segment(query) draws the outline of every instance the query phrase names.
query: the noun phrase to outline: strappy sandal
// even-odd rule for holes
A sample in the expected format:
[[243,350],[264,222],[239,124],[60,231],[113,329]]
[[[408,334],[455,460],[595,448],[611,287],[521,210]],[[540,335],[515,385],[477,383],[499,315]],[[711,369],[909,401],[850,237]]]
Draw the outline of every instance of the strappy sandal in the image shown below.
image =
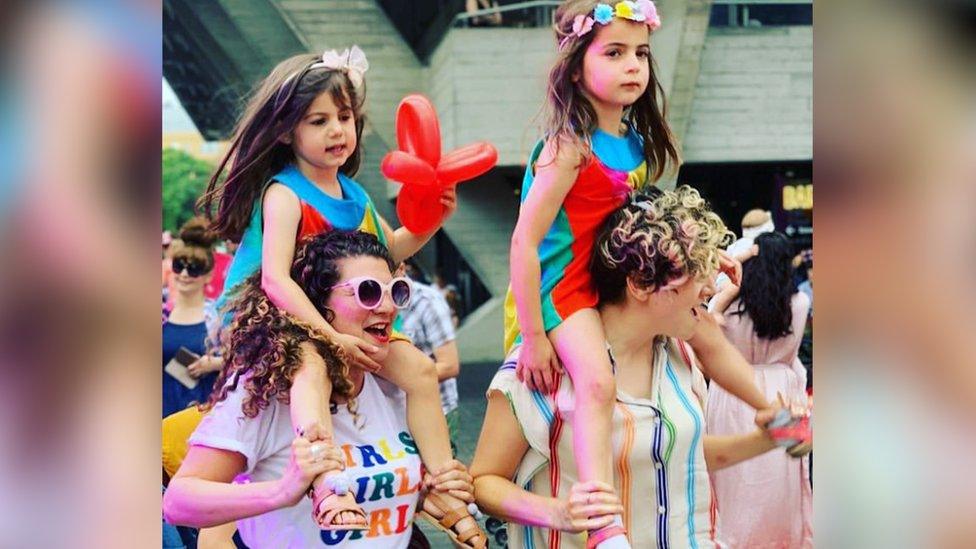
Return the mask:
[[[313,506],[313,518],[321,530],[336,531],[366,530],[369,526],[365,511],[356,503],[353,494],[344,490],[341,495],[334,489],[334,483],[330,482],[331,478],[327,478],[317,491],[313,487],[309,490]],[[362,522],[350,523],[335,523],[342,512],[353,512]]]
[[[485,549],[489,546],[487,536],[477,523],[476,519],[468,512],[467,506],[452,508],[442,497],[435,493],[428,493],[424,502],[425,508],[428,502],[439,510],[443,515],[440,519],[436,518],[424,508],[416,514],[423,518],[448,535],[456,547],[468,549]],[[475,525],[459,532],[455,528],[458,522],[467,517],[471,518]]]

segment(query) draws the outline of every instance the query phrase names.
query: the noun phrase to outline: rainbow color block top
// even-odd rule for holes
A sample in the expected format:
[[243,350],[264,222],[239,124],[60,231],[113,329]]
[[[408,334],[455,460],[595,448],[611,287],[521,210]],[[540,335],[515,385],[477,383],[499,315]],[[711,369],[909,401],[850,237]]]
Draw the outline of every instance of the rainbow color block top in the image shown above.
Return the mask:
[[[296,242],[335,229],[347,231],[360,230],[376,235],[384,245],[388,247],[373,201],[356,181],[340,173],[338,177],[343,197],[338,199],[328,195],[317,187],[293,165],[289,165],[273,177],[267,184],[277,182],[283,184],[296,194],[301,204],[301,218],[296,236]],[[250,222],[242,237],[240,245],[229,268],[224,287],[224,291],[218,301],[218,307],[222,307],[228,296],[237,286],[261,267],[263,239],[263,214],[262,201],[258,200],[254,205]]]
[[[589,266],[590,258],[597,234],[609,215],[623,204],[631,191],[643,188],[647,183],[647,166],[640,137],[630,126],[623,137],[614,136],[598,129],[592,136],[593,155],[587,165],[583,167],[538,248],[541,271],[541,300],[544,329],[549,332],[576,311],[597,306],[597,296],[590,279]],[[506,353],[521,339],[513,295],[510,287],[505,302],[505,347]],[[541,140],[532,151],[523,181],[521,198],[523,202],[533,189],[535,165],[545,143]]]

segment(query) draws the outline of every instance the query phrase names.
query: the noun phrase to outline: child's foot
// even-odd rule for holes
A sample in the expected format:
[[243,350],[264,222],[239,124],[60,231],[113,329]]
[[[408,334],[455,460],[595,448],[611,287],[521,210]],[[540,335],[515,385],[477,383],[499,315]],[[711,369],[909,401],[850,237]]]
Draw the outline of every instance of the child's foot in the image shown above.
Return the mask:
[[487,549],[488,537],[468,511],[467,506],[463,501],[443,493],[436,493],[430,492],[425,498],[423,504],[423,511],[418,514],[449,535],[456,545],[473,549]]
[[336,490],[337,485],[341,485],[340,476],[344,481],[344,473],[336,470],[325,474],[326,478],[317,488],[313,488],[311,496],[313,501],[313,518],[322,530],[363,530],[368,527],[366,514],[356,502],[352,493],[347,490]]

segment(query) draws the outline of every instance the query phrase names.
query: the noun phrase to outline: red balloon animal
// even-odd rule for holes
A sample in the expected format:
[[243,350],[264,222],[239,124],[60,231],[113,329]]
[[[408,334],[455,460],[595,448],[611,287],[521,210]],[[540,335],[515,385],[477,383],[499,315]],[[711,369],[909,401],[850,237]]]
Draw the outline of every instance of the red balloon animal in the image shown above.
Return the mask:
[[413,233],[425,233],[437,227],[444,217],[446,209],[440,202],[440,196],[443,190],[460,182],[472,179],[490,170],[497,163],[497,150],[488,142],[479,142],[454,150],[442,157],[439,124],[436,112],[428,99],[421,95],[413,94],[404,98],[398,107],[396,123],[396,133],[399,150],[390,151],[381,161],[381,171],[388,178],[404,184],[397,199],[397,214],[402,224]]

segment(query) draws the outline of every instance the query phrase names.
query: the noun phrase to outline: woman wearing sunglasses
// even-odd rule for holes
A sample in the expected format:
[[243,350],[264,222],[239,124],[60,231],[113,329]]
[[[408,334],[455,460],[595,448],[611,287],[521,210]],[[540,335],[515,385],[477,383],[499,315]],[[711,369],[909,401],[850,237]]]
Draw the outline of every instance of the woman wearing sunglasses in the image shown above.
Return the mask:
[[213,249],[214,237],[207,229],[207,222],[200,218],[193,218],[180,229],[179,239],[172,241],[167,251],[172,267],[168,300],[171,306],[164,305],[162,329],[163,403],[162,417],[183,409],[190,405],[207,402],[222,364],[220,358],[205,354],[205,343],[209,326],[214,326],[216,317],[212,302],[205,298],[205,286],[210,279],[214,263]]
[[[474,500],[471,479],[461,464],[453,460],[447,468],[422,483],[420,457],[406,423],[405,402],[397,387],[359,368],[348,367],[339,348],[316,330],[276,308],[260,287],[260,272],[245,282],[233,306],[235,313],[222,346],[225,363],[209,405],[210,411],[190,439],[190,450],[166,491],[163,507],[167,522],[201,528],[236,520],[244,542],[250,547],[301,547],[320,546],[407,547],[416,510],[432,511],[418,505],[423,487],[470,502]],[[392,276],[394,264],[386,247],[368,233],[334,231],[311,238],[297,251],[290,274],[327,321],[339,332],[361,338],[380,348],[379,361],[389,352],[391,329],[399,308],[409,305],[411,294],[410,280]],[[287,402],[299,368],[314,383],[332,385],[331,402],[321,403],[334,435],[333,443],[318,441],[322,432],[294,434]],[[330,516],[324,521],[341,527],[326,530],[308,519],[312,503],[304,496],[317,474],[330,473]]]

